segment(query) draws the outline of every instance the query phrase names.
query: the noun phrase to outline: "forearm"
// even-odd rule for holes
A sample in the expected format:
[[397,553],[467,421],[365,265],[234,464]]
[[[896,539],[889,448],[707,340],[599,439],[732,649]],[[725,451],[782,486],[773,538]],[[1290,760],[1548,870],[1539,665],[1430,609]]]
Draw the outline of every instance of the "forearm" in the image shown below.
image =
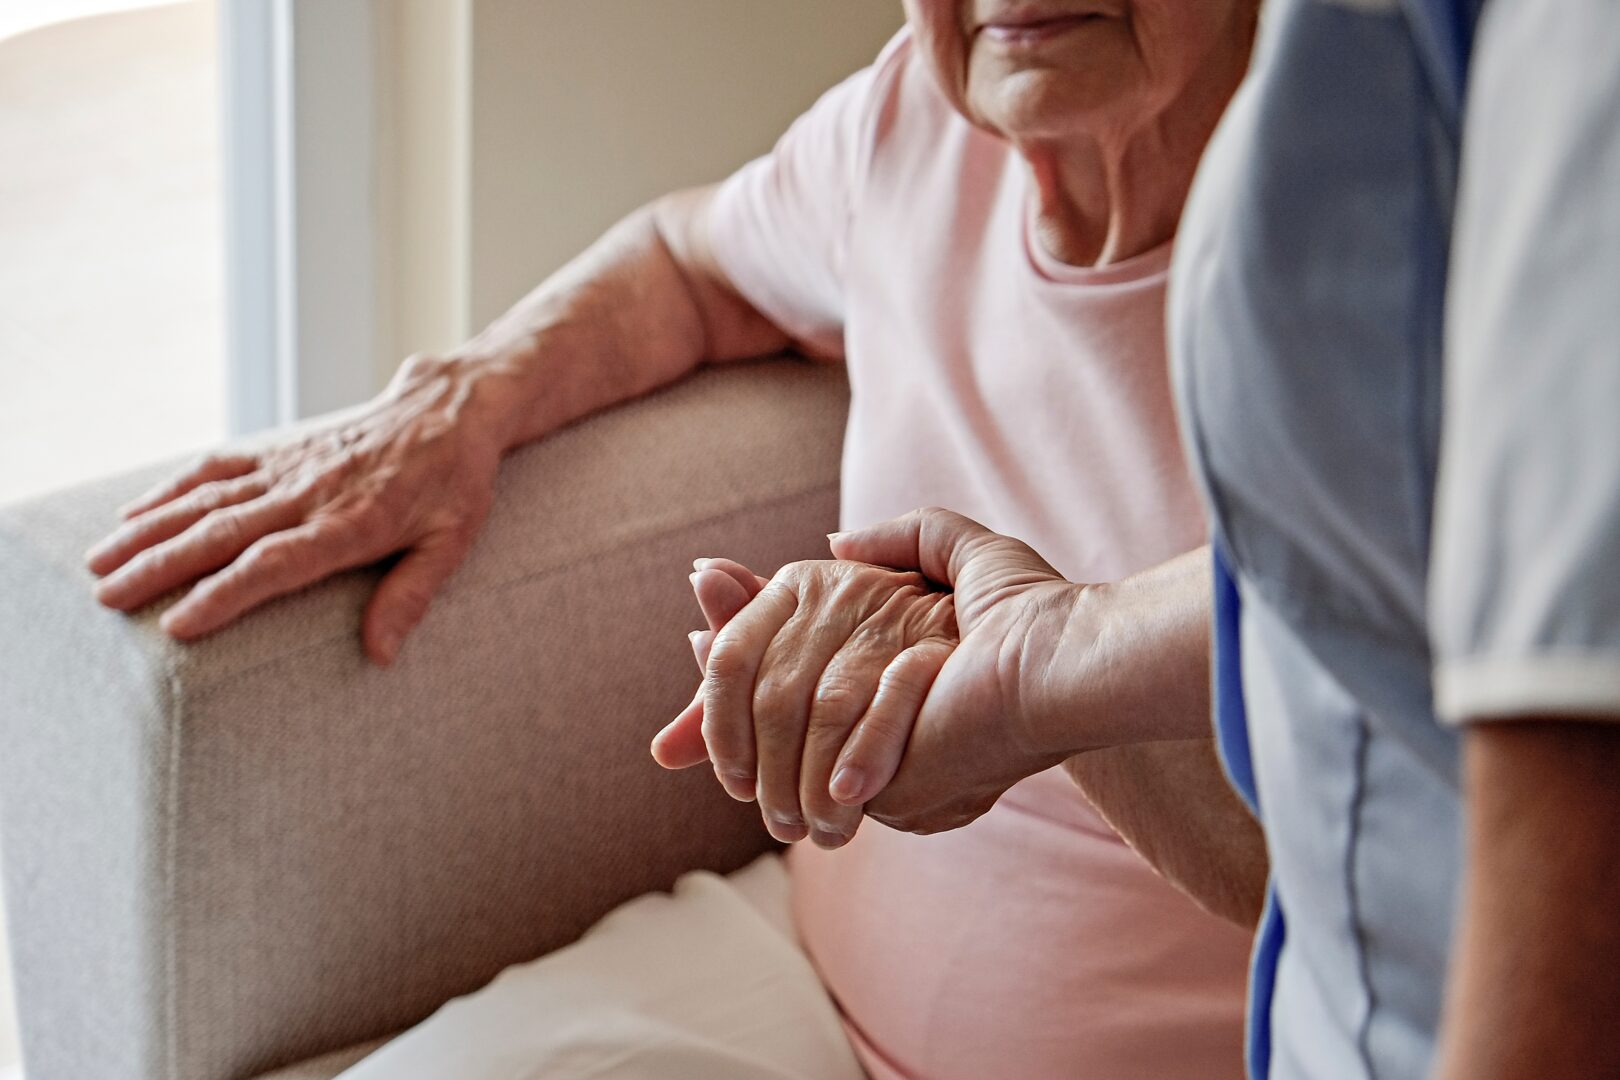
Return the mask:
[[1490,722],[1470,730],[1465,741],[1464,783],[1467,812],[1467,873],[1447,989],[1437,1080],[1532,1080],[1537,1077],[1620,1076],[1620,1037],[1613,1022],[1620,999],[1620,851],[1620,724],[1614,720]]
[[1105,819],[1162,874],[1212,912],[1251,928],[1257,922],[1269,871],[1263,833],[1229,785],[1215,753],[1211,731],[1209,550],[1206,546],[1118,582],[1075,588],[1061,632],[1044,636],[1046,653],[1021,683],[1020,704],[1027,710],[1037,746],[1066,755],[1065,767]]
[[1064,767],[1108,823],[1161,874],[1207,910],[1251,930],[1257,925],[1266,890],[1268,860],[1263,831],[1231,788],[1218,762],[1212,738],[1150,743],[1092,751],[1070,758]]
[[1210,738],[1211,733],[1209,548],[1203,547],[1118,582],[1081,587],[1061,633],[1052,635],[1039,662],[1031,666],[1022,697],[1032,736],[1042,747],[1068,755],[1099,749],[1143,743]]
[[453,354],[447,362],[465,369],[503,446],[509,448],[544,435],[598,409],[640,395],[682,377],[702,362],[764,355],[786,347],[788,338],[737,294],[716,263],[708,242],[707,215],[714,187],[669,195],[631,214]]

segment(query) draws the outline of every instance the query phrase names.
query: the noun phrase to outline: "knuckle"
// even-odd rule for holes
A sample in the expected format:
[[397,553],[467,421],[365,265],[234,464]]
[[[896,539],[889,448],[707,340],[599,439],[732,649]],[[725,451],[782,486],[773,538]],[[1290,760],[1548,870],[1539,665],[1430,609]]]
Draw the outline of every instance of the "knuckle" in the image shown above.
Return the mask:
[[710,664],[703,674],[703,696],[711,711],[717,706],[724,708],[747,701],[747,697],[753,690],[753,686],[744,675],[714,666],[714,657],[710,657]]
[[846,663],[867,664],[879,669],[892,659],[897,647],[895,629],[886,622],[868,618],[851,632],[842,651],[847,658]]
[[310,534],[310,549],[321,557],[327,559],[337,559],[358,540],[364,533],[360,525],[345,517],[335,517],[316,526]]
[[170,562],[171,556],[166,544],[146,550],[129,562],[123,572],[127,579],[133,581],[143,581],[162,576]]
[[897,747],[903,748],[909,740],[910,731],[909,724],[895,717],[880,714],[867,716],[861,723],[860,737],[850,754],[851,762],[865,768],[871,768],[887,759]]
[[908,663],[901,659],[887,667],[880,678],[880,692],[886,696],[898,695],[909,699],[919,695],[927,688],[924,676],[913,663]]
[[210,513],[204,522],[203,537],[204,541],[211,546],[232,546],[245,544],[247,538],[244,524],[239,514],[217,510]]
[[201,484],[175,501],[173,505],[176,512],[205,513],[222,505],[224,501],[224,483],[217,481],[212,481]]
[[738,733],[726,724],[706,715],[700,727],[705,746],[716,759],[716,764],[721,767],[721,771],[735,776],[740,770],[735,766],[745,758],[745,745]]
[[440,373],[447,367],[447,361],[437,355],[419,352],[408,356],[400,366],[399,371],[402,376],[408,379],[426,378]]
[[837,715],[864,703],[863,697],[867,688],[864,683],[845,673],[824,675],[816,686],[813,701],[817,714]]
[[735,640],[722,635],[712,645],[708,664],[706,668],[706,680],[716,692],[732,693],[742,689],[749,676],[746,656]]
[[289,566],[289,553],[285,545],[261,543],[251,546],[242,556],[241,567],[244,572],[257,575],[272,576],[282,572]]
[[789,670],[763,673],[759,676],[753,690],[752,703],[756,723],[760,728],[790,730],[795,734],[802,728],[813,691],[802,673]]
[[867,723],[868,737],[874,743],[869,753],[876,754],[879,746],[887,749],[898,745],[902,746],[909,740],[911,729],[911,718],[891,713],[881,713],[869,718]]
[[756,709],[771,709],[779,707],[791,690],[791,679],[782,672],[767,672],[761,674],[756,681],[753,691],[753,702]]

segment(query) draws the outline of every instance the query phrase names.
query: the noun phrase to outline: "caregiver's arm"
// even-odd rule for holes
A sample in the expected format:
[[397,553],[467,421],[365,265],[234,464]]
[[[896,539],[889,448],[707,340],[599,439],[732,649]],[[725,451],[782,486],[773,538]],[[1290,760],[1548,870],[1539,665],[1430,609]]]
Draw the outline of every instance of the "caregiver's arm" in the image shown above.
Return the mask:
[[1440,1043],[1442,1080],[1620,1076],[1620,757],[1620,451],[1613,405],[1620,397],[1620,219],[1613,193],[1620,188],[1620,70],[1620,6],[1609,0],[1527,0],[1486,6],[1472,58],[1446,312],[1445,408],[1430,565],[1430,611],[1437,714],[1462,728],[1467,859]]
[[[1176,731],[1188,721],[1206,733],[1193,738],[1136,743],[1089,751],[1070,758],[1064,766],[1108,823],[1160,872],[1208,910],[1251,929],[1257,924],[1266,887],[1268,861],[1263,832],[1228,783],[1209,735],[1209,553],[1206,547],[1113,585],[1091,587],[1089,595],[1102,630],[1070,638],[1091,643],[1080,656],[1060,658],[1053,666],[1054,677],[1069,685],[1062,692],[1082,702],[1103,683],[1119,717],[1142,731]],[[1086,723],[1078,711],[1069,719],[1054,711],[1051,722]]]
[[702,362],[767,354],[786,346],[789,338],[739,296],[717,265],[707,238],[714,187],[668,196],[629,216],[474,339],[445,356],[412,357],[380,396],[322,429],[255,451],[214,454],[126,508],[124,524],[87,554],[101,603],[130,612],[175,588],[203,580],[163,616],[163,629],[184,640],[206,635],[277,595],[397,552],[406,553],[382,581],[364,616],[361,638],[375,662],[389,664],[437,589],[463,558],[486,518],[502,453],[594,411],[677,379]]
[[928,695],[900,773],[867,810],[894,826],[920,832],[954,827],[985,811],[1010,781],[1062,760],[1106,818],[1161,871],[1210,909],[1252,927],[1264,887],[1266,863],[1258,828],[1231,793],[1210,746],[1208,550],[1194,551],[1117,583],[1084,586],[1066,581],[1026,546],[945,510],[925,510],[832,540],[836,555],[918,571],[955,589],[962,640]]
[[1543,1077],[1620,1076],[1620,1036],[1613,1021],[1620,1004],[1620,817],[1620,717],[1577,720],[1493,721],[1472,726],[1465,735],[1464,785],[1467,819],[1467,866],[1461,916],[1444,1013],[1437,1080],[1536,1080]]
[[1209,911],[1251,930],[1257,925],[1264,899],[1269,865],[1263,832],[1231,787],[1221,767],[1211,737],[1098,750],[1071,758],[1064,766],[1108,823],[1162,875]]

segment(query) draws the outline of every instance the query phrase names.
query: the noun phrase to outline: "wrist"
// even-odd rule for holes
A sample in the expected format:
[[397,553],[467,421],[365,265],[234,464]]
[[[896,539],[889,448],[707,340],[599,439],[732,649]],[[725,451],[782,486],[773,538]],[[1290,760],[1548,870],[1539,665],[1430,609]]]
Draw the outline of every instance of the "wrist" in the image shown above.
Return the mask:
[[562,381],[557,378],[558,366],[566,364],[567,346],[551,328],[524,328],[520,333],[504,332],[498,323],[447,354],[443,362],[453,368],[468,397],[469,408],[497,442],[502,454],[546,435],[574,419],[559,395]]
[[1020,663],[1020,685],[1017,697],[1032,751],[1041,755],[1057,755],[1064,759],[1110,744],[1099,729],[1097,717],[1108,715],[1104,684],[1094,677],[1107,609],[1106,586],[1062,582],[1042,606],[1046,617],[1027,634],[1026,658]]
[[1137,743],[1198,738],[1210,736],[1208,600],[1206,583],[1167,563],[1168,573],[1162,568],[1114,583],[1068,585],[1055,625],[1038,633],[1052,644],[1031,685],[1031,726],[1040,747],[1067,757],[1103,748]]
[[520,436],[530,395],[526,376],[513,361],[490,355],[475,355],[459,350],[443,355],[416,354],[406,359],[384,393],[385,398],[400,401],[434,401],[465,436],[502,455],[524,440]]

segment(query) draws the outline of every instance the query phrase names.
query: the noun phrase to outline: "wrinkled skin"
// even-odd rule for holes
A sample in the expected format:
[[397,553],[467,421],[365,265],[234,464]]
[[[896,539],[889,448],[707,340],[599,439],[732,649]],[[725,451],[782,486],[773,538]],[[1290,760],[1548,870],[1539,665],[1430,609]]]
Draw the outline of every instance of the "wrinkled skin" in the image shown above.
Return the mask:
[[257,451],[214,454],[124,508],[124,523],[86,555],[90,569],[103,577],[95,592],[101,602],[120,611],[135,611],[174,589],[202,579],[162,617],[163,630],[184,641],[206,635],[275,596],[307,586],[333,573],[404,552],[378,588],[366,612],[361,635],[368,655],[383,665],[392,662],[405,635],[422,617],[434,592],[462,560],[490,511],[501,448],[494,425],[479,421],[476,403],[456,364],[419,357],[407,363],[385,395],[331,427]]
[[[783,841],[810,836],[824,847],[837,847],[854,835],[853,818],[828,812],[830,802],[899,829],[923,834],[961,827],[986,812],[1010,786],[1088,747],[1052,738],[1056,689],[1047,686],[1046,672],[1059,645],[1083,629],[1084,587],[1066,581],[1028,547],[947,511],[927,510],[874,528],[833,537],[834,561],[793,564],[766,585],[735,563],[710,559],[693,581],[718,636],[696,638],[705,678],[697,700],[655,739],[654,756],[669,768],[710,760],[733,798],[759,797],[768,829]],[[831,684],[836,709],[816,714],[819,687]],[[785,775],[792,763],[799,764],[797,807]],[[884,686],[892,688],[882,707],[865,709]],[[956,633],[942,622],[947,597]],[[728,658],[717,676],[716,659],[723,644]],[[902,574],[879,569],[884,564],[908,569]],[[785,828],[800,814],[807,825]]]
[[[698,643],[706,678],[694,703],[702,717],[684,715],[655,742],[654,753],[663,763],[679,766],[710,759],[725,789],[738,799],[758,799],[767,830],[786,843],[810,836],[818,845],[834,849],[851,839],[859,826],[865,791],[882,787],[900,764],[916,709],[956,640],[953,595],[928,584],[921,576],[842,560],[791,563],[766,582],[730,560],[707,560],[692,582],[716,634]],[[679,751],[672,743],[684,725],[687,746]],[[692,724],[698,724],[701,743],[691,739]],[[711,598],[723,590],[730,600]]]

